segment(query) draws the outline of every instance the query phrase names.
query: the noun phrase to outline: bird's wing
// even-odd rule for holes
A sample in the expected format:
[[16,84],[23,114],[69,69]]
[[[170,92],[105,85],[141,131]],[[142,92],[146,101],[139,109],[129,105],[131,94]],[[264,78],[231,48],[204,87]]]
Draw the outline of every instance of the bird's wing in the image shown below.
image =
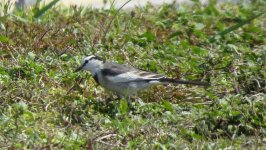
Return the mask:
[[112,63],[108,62],[110,63],[105,63],[101,71],[102,75],[107,76],[115,76],[125,73],[136,70],[138,69],[132,68],[134,67],[119,64],[111,62]]
[[142,81],[149,81],[159,79],[159,78],[163,78],[165,76],[158,74],[141,70],[134,68],[130,66],[123,65],[115,63],[107,63],[109,64],[105,64],[103,69],[102,70],[102,75],[106,77],[108,80],[116,83],[120,83]]

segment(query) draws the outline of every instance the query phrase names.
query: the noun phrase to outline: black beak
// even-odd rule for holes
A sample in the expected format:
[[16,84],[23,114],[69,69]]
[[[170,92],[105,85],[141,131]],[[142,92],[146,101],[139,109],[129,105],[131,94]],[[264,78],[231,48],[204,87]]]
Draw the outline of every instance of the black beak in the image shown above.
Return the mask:
[[86,62],[83,64],[74,71],[74,73],[75,73],[83,69],[83,68],[86,64]]
[[83,66],[81,66],[75,70],[74,73],[78,72],[78,71],[82,70]]

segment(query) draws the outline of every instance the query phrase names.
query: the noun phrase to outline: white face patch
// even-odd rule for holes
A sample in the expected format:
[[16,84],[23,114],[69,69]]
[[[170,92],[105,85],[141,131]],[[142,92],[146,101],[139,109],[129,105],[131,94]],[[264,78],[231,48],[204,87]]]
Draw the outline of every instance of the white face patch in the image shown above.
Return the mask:
[[94,55],[91,55],[83,59],[82,63],[83,67],[82,69],[85,70],[89,70],[93,76],[94,74],[95,76],[96,72],[98,72],[100,70],[103,63],[103,61],[99,60],[99,58],[98,57]]
[[93,55],[91,55],[86,57],[85,56],[84,61],[88,60],[88,61],[92,59],[93,58],[97,58],[97,56]]

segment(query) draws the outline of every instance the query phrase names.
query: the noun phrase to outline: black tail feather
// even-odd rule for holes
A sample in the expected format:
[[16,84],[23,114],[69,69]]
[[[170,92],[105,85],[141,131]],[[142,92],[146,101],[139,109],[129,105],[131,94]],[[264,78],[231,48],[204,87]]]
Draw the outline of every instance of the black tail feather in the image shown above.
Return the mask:
[[206,86],[210,86],[211,84],[207,82],[193,81],[188,81],[176,79],[166,78],[162,78],[158,80],[161,82],[167,83],[180,84],[188,84],[193,85]]

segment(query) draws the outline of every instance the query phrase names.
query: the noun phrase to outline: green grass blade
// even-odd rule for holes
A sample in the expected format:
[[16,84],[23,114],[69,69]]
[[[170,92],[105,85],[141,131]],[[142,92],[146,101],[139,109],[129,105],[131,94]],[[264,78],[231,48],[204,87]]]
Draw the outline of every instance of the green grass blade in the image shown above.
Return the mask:
[[16,15],[12,14],[9,16],[11,16],[17,20],[21,22],[27,23],[30,22],[26,19]]
[[9,15],[5,15],[0,17],[0,22],[5,22],[7,20],[8,16]]
[[[105,43],[106,37],[107,34],[111,26],[111,25],[115,18],[118,14],[122,8],[130,2],[133,0],[129,0],[125,2],[117,11],[107,26],[105,31],[104,32],[103,37],[103,41],[102,39],[103,43]],[[112,4],[111,7],[113,4],[112,2]]]
[[44,14],[44,13],[50,9],[59,1],[61,0],[55,0],[51,1],[48,5],[45,6],[37,12],[34,16],[34,18],[38,18]]
[[215,41],[215,37],[218,36],[223,36],[235,30],[236,30],[241,27],[249,23],[253,20],[259,17],[266,12],[263,12],[258,14],[254,16],[253,16],[248,19],[241,22],[230,27],[219,33],[211,38],[210,37],[210,42],[211,42]]

